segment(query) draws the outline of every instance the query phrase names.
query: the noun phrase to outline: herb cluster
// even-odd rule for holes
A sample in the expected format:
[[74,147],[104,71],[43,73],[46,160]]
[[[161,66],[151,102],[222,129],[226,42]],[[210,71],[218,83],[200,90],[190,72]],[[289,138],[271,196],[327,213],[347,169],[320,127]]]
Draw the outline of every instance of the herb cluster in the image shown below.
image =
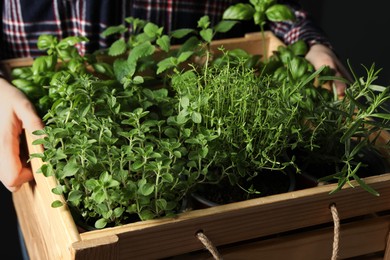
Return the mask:
[[[356,174],[361,165],[356,157],[364,147],[374,148],[377,144],[374,135],[389,128],[389,114],[378,112],[389,97],[388,88],[372,85],[378,73],[373,68],[367,69],[367,80],[360,78],[350,85],[344,98],[340,99],[321,86],[329,80],[335,79],[327,67],[316,71],[304,58],[307,48],[301,41],[289,46],[282,46],[270,57],[258,57],[240,50],[226,50],[221,46],[222,55],[216,57],[209,47],[214,35],[228,31],[240,20],[251,18],[263,29],[265,19],[283,20],[292,18],[285,6],[276,5],[273,1],[252,1],[247,5],[236,5],[225,11],[225,19],[212,28],[207,16],[200,18],[197,29],[178,29],[167,36],[162,28],[152,23],[130,17],[125,20],[126,24],[107,28],[105,37],[132,33],[128,39],[120,37],[108,49],[84,56],[79,55],[75,46],[88,39],[81,37],[70,37],[59,41],[53,36],[41,35],[37,47],[47,51],[47,55],[35,59],[32,66],[13,70],[13,83],[31,98],[46,124],[44,130],[34,133],[43,137],[33,143],[44,146],[44,153],[31,155],[42,159],[45,163],[40,170],[45,176],[54,175],[59,182],[53,192],[64,196],[76,219],[80,218],[89,224],[99,228],[176,214],[186,208],[182,201],[202,183],[217,183],[228,178],[232,185],[239,185],[240,180],[250,181],[264,170],[283,171],[291,167],[298,173],[306,168],[305,158],[323,157],[331,164],[336,165],[336,173],[325,178],[337,178],[340,188],[354,179],[369,191],[375,194]],[[173,38],[187,39],[181,46],[170,46]],[[249,193],[259,193],[252,187],[241,187]],[[52,206],[58,207],[63,204],[57,200]]]

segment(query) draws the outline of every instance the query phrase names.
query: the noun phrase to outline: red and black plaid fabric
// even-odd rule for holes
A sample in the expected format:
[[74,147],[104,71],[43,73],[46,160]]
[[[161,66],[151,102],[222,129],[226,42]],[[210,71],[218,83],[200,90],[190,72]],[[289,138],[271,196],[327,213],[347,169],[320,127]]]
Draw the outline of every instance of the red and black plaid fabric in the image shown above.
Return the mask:
[[[2,13],[0,47],[0,59],[23,57],[35,57],[43,54],[36,46],[38,37],[43,34],[51,34],[61,39],[68,36],[80,35],[88,37],[90,41],[80,46],[80,51],[84,53],[107,47],[110,41],[101,36],[102,31],[109,26],[123,24],[124,18],[132,16],[150,21],[162,26],[168,31],[179,28],[195,28],[200,17],[208,15],[212,24],[220,21],[223,11],[232,4],[249,1],[229,0],[2,0],[0,9]],[[270,29],[287,44],[303,38],[309,43],[320,42],[327,42],[321,31],[308,20],[306,13],[296,8],[295,12],[299,20],[295,23],[282,23],[270,24]],[[233,30],[230,35],[222,35],[218,37],[234,37],[242,35],[246,32],[259,29],[254,26],[248,26],[243,24]]]

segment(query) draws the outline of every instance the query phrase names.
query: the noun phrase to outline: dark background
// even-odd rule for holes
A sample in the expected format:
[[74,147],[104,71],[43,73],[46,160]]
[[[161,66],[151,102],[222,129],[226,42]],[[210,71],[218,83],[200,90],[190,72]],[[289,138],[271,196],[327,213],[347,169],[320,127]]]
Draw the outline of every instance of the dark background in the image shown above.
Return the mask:
[[[387,0],[372,0],[368,1],[358,0],[300,0],[301,5],[312,15],[312,19],[322,28],[332,43],[342,62],[346,65],[348,59],[356,74],[360,76],[365,76],[363,65],[370,68],[373,63],[377,69],[382,69],[375,83],[386,86],[390,85],[390,48],[389,44],[386,40],[390,23],[390,15]],[[11,193],[0,184],[0,230],[2,230],[2,242],[0,245],[0,258],[5,259],[22,259],[19,249],[18,233],[16,227],[16,219],[11,197]]]
[[23,259],[21,252],[19,239],[18,235],[16,215],[13,205],[12,199],[12,195],[0,182],[0,227],[1,233],[0,254],[0,259],[20,260]]
[[362,0],[298,0],[302,7],[312,15],[312,19],[322,28],[330,40],[341,61],[347,66],[347,60],[349,60],[354,72],[361,76],[366,76],[365,69],[360,65],[364,65],[369,68],[375,63],[375,68],[381,70],[375,83],[381,85],[386,86],[390,86],[390,48],[389,41],[385,40],[388,36],[390,22],[389,1],[377,0],[364,1]]

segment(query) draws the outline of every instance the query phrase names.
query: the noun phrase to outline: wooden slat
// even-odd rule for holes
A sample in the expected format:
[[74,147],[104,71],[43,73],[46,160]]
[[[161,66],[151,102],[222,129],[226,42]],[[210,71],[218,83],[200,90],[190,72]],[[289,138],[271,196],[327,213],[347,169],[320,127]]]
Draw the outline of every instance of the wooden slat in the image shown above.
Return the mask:
[[[248,52],[255,55],[261,55],[268,57],[272,55],[274,50],[275,51],[279,46],[284,45],[282,41],[277,38],[270,32],[265,32],[264,36],[265,40],[263,41],[259,39],[262,39],[261,33],[258,32],[254,33],[249,33],[244,36],[246,37],[237,38],[216,40],[211,43],[212,50],[216,53],[219,53],[218,48],[222,47],[227,50],[231,50],[239,48]],[[266,54],[263,55],[265,49]]]
[[101,238],[94,239],[86,241],[82,241],[76,242],[72,244],[72,259],[85,260],[115,260],[119,258],[117,249],[116,244],[118,242],[118,238],[115,234],[111,236],[105,236]]
[[117,234],[120,240],[118,244],[120,255],[150,258],[168,257],[202,249],[203,245],[196,239],[195,233],[201,229],[218,246],[229,244],[250,239],[257,238],[301,228],[332,222],[332,218],[329,208],[329,204],[336,203],[341,219],[364,215],[379,211],[390,209],[390,173],[366,179],[367,183],[380,192],[381,196],[376,197],[359,187],[354,188],[346,187],[337,193],[330,195],[329,192],[334,189],[336,185],[328,185],[240,202],[206,209],[189,211],[174,218],[170,218],[140,222],[81,234],[82,241],[109,235]]
[[[262,241],[249,242],[243,245],[234,245],[218,249],[224,260],[249,259],[277,259],[300,260],[330,260],[332,255],[333,231],[333,226],[329,227],[306,231],[300,231],[290,234],[272,238]],[[371,259],[368,255],[372,255],[375,259],[382,255],[386,246],[386,239],[390,224],[390,215],[366,219],[365,219],[341,225],[338,259],[343,259],[361,256],[364,259]],[[206,250],[202,250],[191,254],[187,254],[174,257],[172,260],[209,260],[213,259],[210,253]]]
[[[58,208],[52,208],[51,203],[56,200],[63,200],[63,197],[56,195],[51,192],[51,188],[56,186],[56,180],[52,177],[46,177],[41,174],[34,173],[35,180],[29,183],[25,183],[19,191],[13,193],[13,198],[14,204],[21,228],[31,260],[58,259],[70,259],[70,252],[69,248],[72,243],[80,240],[80,236],[69,210],[66,206]],[[37,159],[31,159],[32,168],[36,171],[42,165],[42,161]],[[34,153],[42,152],[42,147],[38,146],[31,146],[29,152]],[[28,143],[31,143],[33,137],[30,135],[26,135]]]
[[14,58],[16,59],[12,59],[2,60],[0,62],[0,69],[6,74],[6,78],[10,78],[12,68],[29,66],[32,64],[33,60],[32,58]]
[[387,235],[387,242],[385,251],[384,258],[386,260],[390,260],[390,230]]

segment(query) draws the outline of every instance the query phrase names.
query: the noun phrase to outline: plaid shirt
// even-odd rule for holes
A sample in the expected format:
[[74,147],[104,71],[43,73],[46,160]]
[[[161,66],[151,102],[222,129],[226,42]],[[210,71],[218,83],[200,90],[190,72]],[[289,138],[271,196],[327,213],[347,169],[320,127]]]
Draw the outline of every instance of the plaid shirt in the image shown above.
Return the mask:
[[[115,0],[3,0],[0,7],[2,12],[0,44],[0,59],[23,57],[35,57],[43,54],[36,46],[38,37],[43,34],[51,34],[61,39],[68,36],[81,35],[87,37],[90,41],[80,46],[80,53],[89,52],[109,46],[110,42],[101,36],[102,31],[109,26],[122,24],[125,18],[131,16],[150,21],[164,27],[167,32],[179,28],[196,28],[198,19],[204,15],[209,15],[212,25],[221,20],[222,13],[229,6],[241,1],[238,0]],[[285,3],[290,4],[295,11],[298,21],[293,23],[270,23],[269,28],[287,44],[292,43],[299,39],[303,39],[310,44],[318,42],[329,44],[319,28],[315,27],[308,18],[306,13],[297,6],[291,5],[290,1],[282,1]],[[232,32],[224,37],[234,37],[241,36],[246,32],[258,30],[256,26],[249,26],[244,23],[240,26],[236,26]]]

